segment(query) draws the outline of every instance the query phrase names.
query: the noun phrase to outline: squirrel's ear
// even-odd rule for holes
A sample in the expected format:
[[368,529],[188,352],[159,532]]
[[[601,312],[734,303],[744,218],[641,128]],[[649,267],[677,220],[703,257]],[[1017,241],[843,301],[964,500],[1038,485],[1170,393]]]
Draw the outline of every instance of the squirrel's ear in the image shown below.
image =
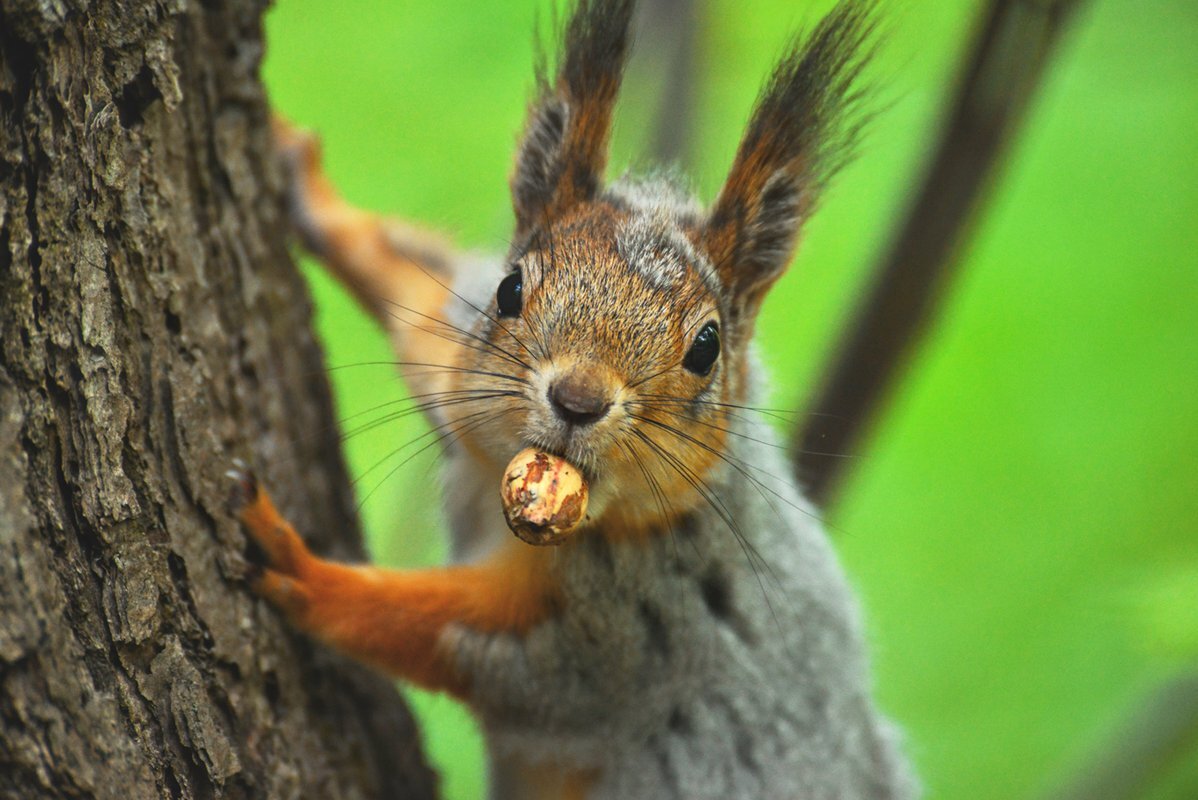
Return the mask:
[[810,36],[791,42],[760,96],[728,176],[707,220],[702,239],[730,298],[733,317],[750,323],[766,292],[785,269],[794,252],[802,223],[810,216],[828,179],[849,158],[863,121],[858,109],[861,91],[854,86],[869,56],[868,45],[873,33],[872,2],[853,0],[841,3],[820,22]]
[[537,74],[537,95],[530,109],[511,182],[518,234],[557,216],[572,205],[592,199],[599,189],[606,160],[612,113],[625,64],[633,0],[579,0],[564,31],[560,63],[555,83],[550,86],[542,61]]

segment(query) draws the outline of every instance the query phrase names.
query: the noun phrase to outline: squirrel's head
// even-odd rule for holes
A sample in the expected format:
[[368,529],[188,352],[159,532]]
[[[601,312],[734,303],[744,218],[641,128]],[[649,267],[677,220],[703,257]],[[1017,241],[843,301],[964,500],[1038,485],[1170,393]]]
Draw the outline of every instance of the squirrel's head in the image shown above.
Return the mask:
[[619,513],[625,526],[646,527],[664,514],[683,513],[704,499],[703,477],[720,461],[746,393],[750,339],[761,302],[793,256],[800,231],[831,172],[842,162],[857,127],[844,117],[856,98],[852,87],[862,64],[861,47],[870,32],[868,3],[843,3],[803,42],[794,42],[777,66],[759,100],[723,188],[707,211],[665,178],[603,184],[612,112],[626,56],[631,0],[580,0],[564,31],[564,45],[555,82],[540,74],[511,183],[517,227],[506,270],[475,332],[483,344],[470,348],[470,387],[494,387],[505,414],[463,436],[501,464],[521,448],[530,445],[562,455],[584,471],[590,481],[593,517]]

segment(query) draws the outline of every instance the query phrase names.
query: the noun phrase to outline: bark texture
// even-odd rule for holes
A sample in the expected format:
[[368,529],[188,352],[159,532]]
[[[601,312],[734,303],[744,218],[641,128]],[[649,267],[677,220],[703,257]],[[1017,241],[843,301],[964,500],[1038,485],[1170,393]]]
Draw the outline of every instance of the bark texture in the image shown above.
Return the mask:
[[262,3],[47,0],[0,0],[0,797],[156,798],[161,797],[429,797],[433,786],[410,718],[389,681],[353,666],[296,635],[245,587],[245,538],[225,510],[225,471],[235,455],[253,462],[283,509],[318,549],[345,559],[361,555],[352,499],[339,451],[321,355],[310,331],[311,306],[286,249],[280,170],[270,154],[268,114],[259,78]]

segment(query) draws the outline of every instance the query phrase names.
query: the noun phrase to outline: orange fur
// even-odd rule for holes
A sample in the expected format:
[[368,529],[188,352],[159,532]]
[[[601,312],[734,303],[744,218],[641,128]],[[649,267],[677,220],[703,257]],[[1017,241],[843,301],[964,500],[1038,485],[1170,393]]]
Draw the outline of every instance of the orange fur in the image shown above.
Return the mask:
[[[455,269],[471,293],[490,272],[467,273],[474,264],[428,233],[348,206],[323,173],[317,141],[276,120],[276,137],[289,169],[293,218],[308,245],[388,331],[413,395],[438,406],[436,432],[453,445],[452,458],[469,458],[463,511],[454,521],[455,532],[469,545],[474,515],[490,513],[475,492],[492,471],[495,488],[506,456],[533,445],[574,461],[592,480],[594,518],[559,548],[534,547],[506,537],[488,559],[466,565],[403,571],[334,563],[313,555],[250,475],[238,471],[241,521],[269,559],[253,588],[304,630],[343,652],[424,687],[486,702],[483,681],[523,674],[488,650],[477,688],[456,667],[451,628],[520,637],[560,610],[605,613],[602,592],[564,595],[556,577],[587,557],[585,537],[598,535],[632,550],[684,526],[682,517],[716,514],[740,535],[708,480],[718,468],[747,471],[728,444],[748,390],[748,347],[759,305],[794,253],[800,227],[853,135],[852,124],[841,130],[836,113],[854,105],[852,85],[864,59],[854,55],[869,32],[868,3],[844,3],[818,27],[812,45],[793,45],[777,67],[752,117],[726,182],[709,214],[680,197],[667,179],[602,187],[613,110],[625,61],[632,0],[578,0],[563,33],[563,51],[555,82],[541,70],[511,182],[517,230],[494,301],[484,301],[468,331],[452,327],[445,313]],[[594,791],[600,771],[562,766],[553,740],[529,762],[504,764],[508,792],[535,800],[582,800]],[[567,698],[546,693],[529,711],[576,711]],[[664,623],[640,593],[638,598],[650,638]],[[710,578],[695,574],[712,615],[727,617],[708,596]],[[520,716],[519,737],[539,718]]]
[[[571,107],[575,110],[563,146],[565,168],[554,193],[554,201],[545,218],[552,219],[559,217],[577,205],[591,200],[599,176],[603,173],[607,158],[607,146],[611,128],[612,114],[620,81],[618,74],[603,76],[594,95],[571,99]],[[559,80],[558,93],[569,98],[570,90],[565,79]]]
[[416,394],[445,390],[448,385],[448,369],[457,363],[459,334],[447,324],[443,311],[449,297],[449,263],[456,257],[451,247],[437,236],[403,223],[366,212],[343,201],[322,170],[318,140],[278,118],[273,121],[276,140],[292,171],[294,214],[303,221],[300,226],[309,247],[318,254],[370,313],[389,331],[402,361],[405,378]]
[[546,765],[524,767],[518,772],[527,792],[526,796],[527,800],[585,800],[598,777],[596,770],[568,770],[558,767]]
[[314,556],[277,510],[264,489],[258,488],[254,499],[238,513],[249,534],[266,553],[270,565],[254,583],[255,590],[286,613],[297,627],[357,658],[421,686],[466,698],[470,689],[455,672],[440,645],[441,634],[448,625],[461,624],[477,631],[522,634],[551,614],[558,597],[547,562],[553,551],[531,547],[511,539],[492,558],[475,565],[404,571],[336,563]]

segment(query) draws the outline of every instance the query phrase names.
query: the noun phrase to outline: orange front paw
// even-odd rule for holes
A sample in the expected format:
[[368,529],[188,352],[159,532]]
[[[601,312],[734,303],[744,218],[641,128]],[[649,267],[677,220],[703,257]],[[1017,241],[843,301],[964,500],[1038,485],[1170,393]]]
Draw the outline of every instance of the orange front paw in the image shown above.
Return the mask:
[[292,616],[302,615],[309,608],[312,593],[305,583],[306,573],[314,558],[294,529],[278,512],[269,495],[261,485],[252,469],[238,458],[226,475],[232,482],[229,497],[229,509],[240,520],[251,539],[266,556],[266,565],[251,578],[251,586],[255,592]]
[[272,122],[273,133],[287,176],[287,197],[291,221],[305,248],[323,258],[329,257],[328,222],[327,216],[332,207],[339,203],[335,192],[324,175],[321,167],[322,157],[319,137],[314,134],[295,127],[277,115]]

